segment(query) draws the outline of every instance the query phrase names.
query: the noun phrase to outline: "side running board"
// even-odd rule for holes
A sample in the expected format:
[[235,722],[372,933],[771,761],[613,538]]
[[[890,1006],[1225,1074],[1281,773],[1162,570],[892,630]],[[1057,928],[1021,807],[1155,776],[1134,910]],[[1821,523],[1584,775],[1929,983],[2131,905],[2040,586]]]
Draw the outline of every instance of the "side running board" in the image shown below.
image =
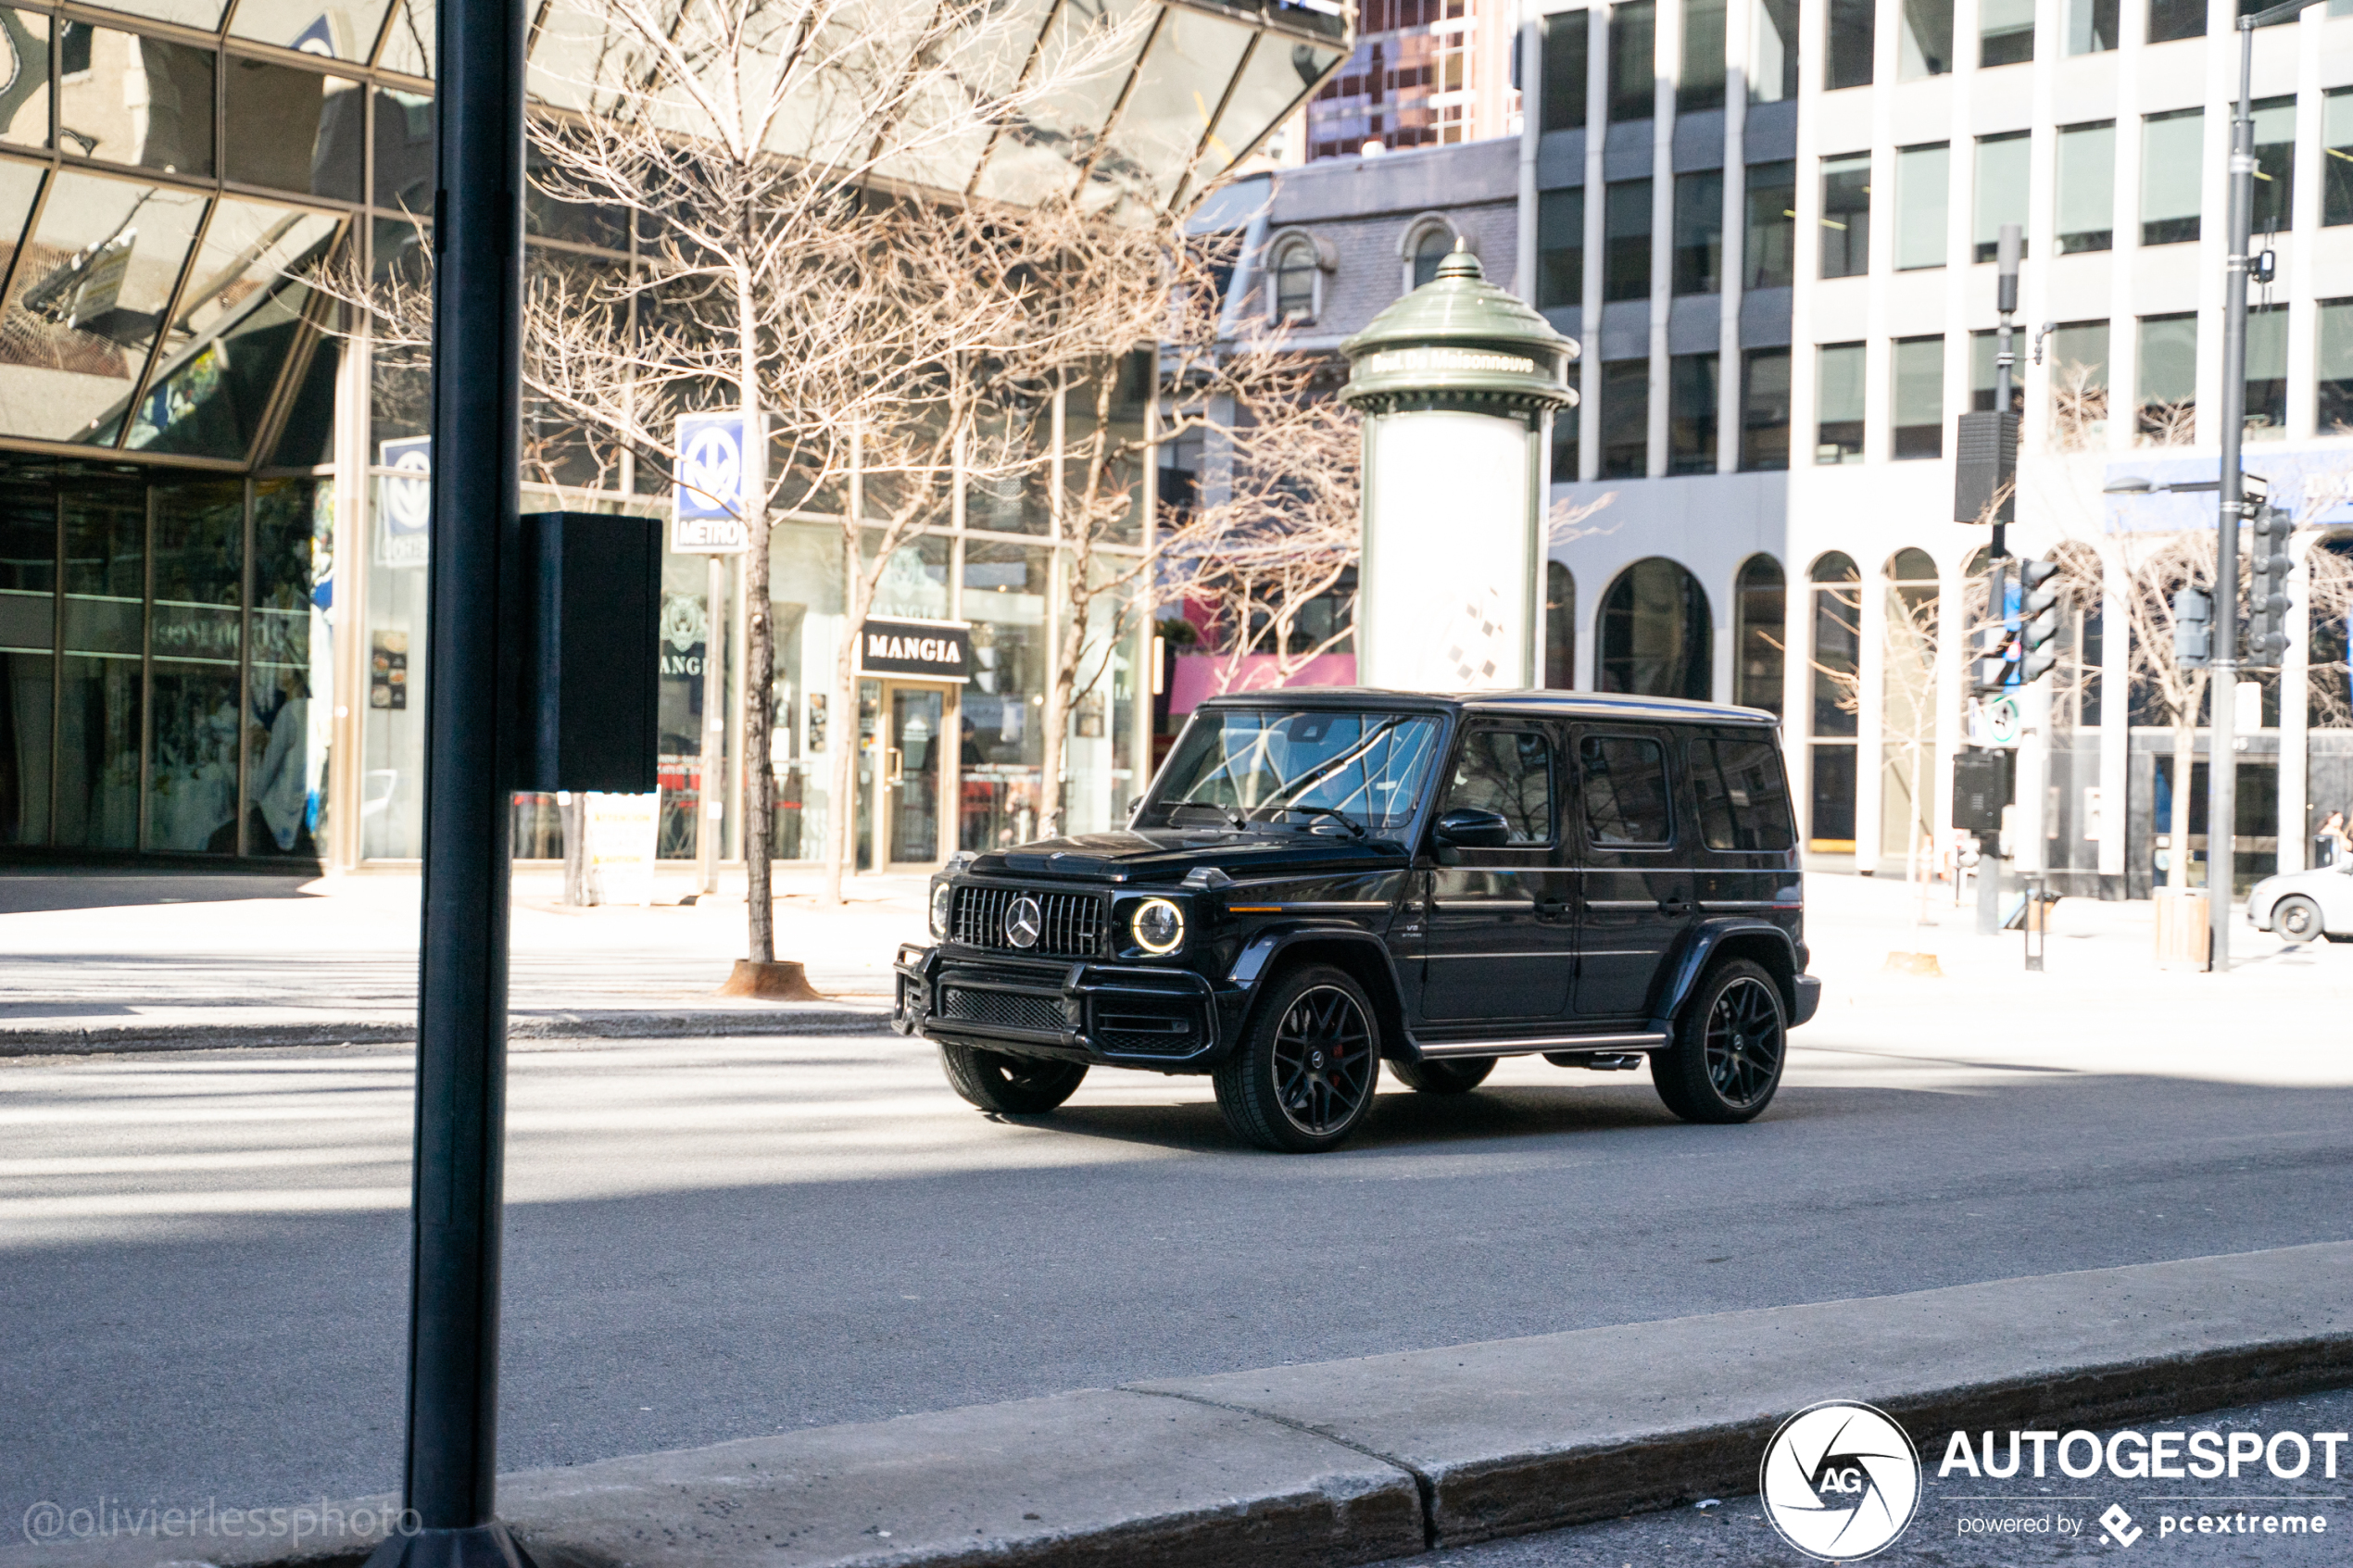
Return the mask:
[[1498,1057],[1549,1053],[1568,1050],[1611,1054],[1665,1048],[1668,1042],[1667,1034],[1655,1032],[1611,1035],[1581,1035],[1536,1038],[1523,1037],[1478,1041],[1450,1041],[1424,1043],[1408,1033],[1407,1038],[1421,1060],[1469,1057]]

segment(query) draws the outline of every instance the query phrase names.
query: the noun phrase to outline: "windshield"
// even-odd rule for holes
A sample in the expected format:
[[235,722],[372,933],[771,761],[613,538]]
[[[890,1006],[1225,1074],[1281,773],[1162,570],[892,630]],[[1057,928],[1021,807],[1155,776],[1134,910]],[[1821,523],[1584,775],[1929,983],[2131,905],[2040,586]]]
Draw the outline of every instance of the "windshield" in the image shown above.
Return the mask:
[[1351,823],[1374,834],[1400,832],[1409,823],[1430,773],[1442,729],[1438,715],[1312,709],[1237,709],[1197,711],[1135,822],[1139,828],[1281,822],[1305,829]]

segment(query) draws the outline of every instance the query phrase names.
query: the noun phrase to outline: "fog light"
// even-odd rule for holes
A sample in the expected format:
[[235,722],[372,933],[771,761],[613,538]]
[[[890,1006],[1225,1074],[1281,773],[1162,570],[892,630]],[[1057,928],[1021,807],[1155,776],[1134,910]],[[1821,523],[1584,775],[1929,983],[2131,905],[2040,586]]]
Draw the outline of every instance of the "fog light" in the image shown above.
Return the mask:
[[1156,897],[1145,900],[1137,906],[1130,919],[1131,933],[1138,946],[1148,953],[1158,955],[1172,952],[1181,945],[1184,937],[1184,919],[1181,908],[1171,900]]

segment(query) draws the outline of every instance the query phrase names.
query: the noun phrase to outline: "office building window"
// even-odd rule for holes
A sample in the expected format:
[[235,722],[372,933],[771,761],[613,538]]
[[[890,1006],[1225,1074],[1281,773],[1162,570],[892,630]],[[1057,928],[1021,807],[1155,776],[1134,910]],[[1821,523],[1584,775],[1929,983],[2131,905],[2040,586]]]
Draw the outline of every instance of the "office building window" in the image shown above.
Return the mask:
[[1749,350],[1743,357],[1742,421],[1739,468],[1743,471],[1781,471],[1789,467],[1791,412],[1790,349],[1780,347]]
[[1771,556],[1758,554],[1744,563],[1736,581],[1734,639],[1734,702],[1781,716],[1784,704],[1782,651],[1786,635],[1786,583],[1782,568]]
[[1753,0],[1750,32],[1749,87],[1751,104],[1793,100],[1798,94],[1799,49],[1799,0]]
[[1826,44],[1825,91],[1831,91],[1869,85],[1873,78],[1876,0],[1830,0]]
[[1682,0],[1683,42],[1681,66],[1678,80],[1677,105],[1678,113],[1693,113],[1723,107],[1725,100],[1726,70],[1726,0]]
[[1647,179],[1609,183],[1605,188],[1604,281],[1604,300],[1613,302],[1648,298],[1651,285],[1652,182]]
[[2138,327],[2137,440],[2141,445],[2187,445],[2195,439],[2197,340],[2197,319],[2194,312],[2140,318]]
[[1582,188],[1541,192],[1538,203],[1539,254],[1538,303],[1541,309],[1581,306],[1584,265],[1584,194]]
[[1894,342],[1891,382],[1892,456],[1898,460],[1942,458],[1944,340],[1941,335],[1899,339]]
[[2331,226],[2353,223],[2353,86],[2331,90],[2324,97],[2322,130],[2322,224]]
[[1908,81],[1949,73],[1952,69],[1954,19],[1952,0],[1907,0],[1899,7],[1898,81]]
[[1649,392],[1647,358],[1605,362],[1602,367],[1601,388],[1599,478],[1639,478],[1646,476]]
[[2142,244],[2145,245],[2195,242],[2200,237],[2200,182],[2203,143],[2203,110],[2193,108],[2145,117],[2143,123],[2143,159],[2141,202]]
[[2057,137],[2057,222],[2059,254],[2109,250],[2113,241],[2115,126],[2112,119],[2060,128]]
[[[1998,365],[1998,332],[1987,328],[1970,333],[1971,365],[1971,409],[1982,413],[1994,409]],[[2010,407],[2013,413],[2024,413],[2024,374],[2028,355],[2028,333],[2022,330],[2013,332],[2012,346],[2014,355]]]
[[1858,463],[1864,459],[1866,345],[1857,342],[1821,345],[1818,350],[1817,393],[1818,402],[1817,464]]
[[2032,61],[2035,0],[1981,0],[1980,14],[1981,36],[1981,67],[1989,68]]
[[1795,222],[1794,160],[1780,160],[1750,166],[1745,172],[1745,230],[1743,246],[1744,289],[1790,288],[1793,282],[1793,255]]
[[2295,171],[2296,97],[2290,95],[2256,101],[2252,106],[2254,147],[2257,162],[2251,232],[2260,237],[2290,229]]
[[1655,0],[1626,0],[1611,7],[1608,17],[1607,92],[1608,119],[1612,123],[1653,119],[1655,107]]
[[1587,123],[1590,28],[1588,12],[1580,10],[1550,14],[1545,18],[1542,35],[1541,105],[1541,130],[1545,132],[1581,130]]
[[2057,451],[2098,449],[2106,445],[2108,422],[2108,363],[2109,357],[2109,324],[2106,320],[2061,323],[2048,342],[2051,407],[2051,445]]
[[1856,758],[1859,715],[1853,701],[1860,663],[1860,575],[1851,557],[1831,551],[1817,560],[1810,572],[1812,596],[1810,769],[1812,779],[1808,847],[1818,852],[1852,852],[1855,846]]
[[1898,149],[1896,159],[1896,223],[1894,265],[1898,270],[1942,267],[1946,261],[1946,219],[1949,196],[1949,146],[1944,144]]
[[1718,462],[1718,355],[1712,353],[1674,356],[1669,360],[1668,473],[1681,475],[1716,472]]
[[2278,440],[2285,435],[2287,399],[2287,346],[2290,309],[2286,304],[2250,307],[2247,323],[2245,391],[2245,440]]
[[1821,166],[1822,212],[1820,220],[1821,277],[1827,279],[1863,275],[1869,269],[1871,160],[1869,153],[1823,158]]
[[1546,589],[1544,632],[1545,655],[1544,687],[1556,691],[1575,688],[1576,595],[1573,576],[1564,563],[1554,560],[1546,562]]
[[1570,408],[1556,411],[1552,422],[1551,477],[1554,483],[1576,483],[1580,479],[1581,446],[1580,438],[1580,420],[1578,408]]
[[2318,302],[2318,371],[2317,432],[2323,435],[2353,434],[2353,297]]
[[1972,211],[1973,258],[1980,263],[1996,260],[2000,226],[2015,222],[2024,231],[2028,221],[2031,140],[2028,132],[2020,132],[1977,139]]
[[2120,0],[2067,0],[2064,52],[2070,56],[2115,50],[2119,44]]
[[1674,188],[1673,293],[1680,295],[1712,294],[1721,292],[1723,178],[1721,170],[1705,170],[1676,176]]
[[2147,41],[2152,44],[2204,36],[2208,16],[2206,0],[2149,0]]

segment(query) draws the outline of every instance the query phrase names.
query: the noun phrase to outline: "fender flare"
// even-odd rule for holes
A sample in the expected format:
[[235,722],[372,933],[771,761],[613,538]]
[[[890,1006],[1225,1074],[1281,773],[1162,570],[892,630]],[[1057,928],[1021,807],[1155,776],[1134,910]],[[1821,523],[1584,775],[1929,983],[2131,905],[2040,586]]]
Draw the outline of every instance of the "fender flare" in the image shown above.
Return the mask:
[[1797,978],[1803,971],[1793,941],[1783,928],[1766,922],[1737,919],[1721,919],[1704,922],[1688,935],[1657,1011],[1647,1027],[1671,1036],[1680,1015],[1713,960],[1730,939],[1765,937],[1777,947],[1786,964],[1786,972],[1776,976],[1781,983],[1783,1004],[1793,1021],[1803,1011]]
[[1243,992],[1244,999],[1230,1037],[1239,1040],[1252,1023],[1263,980],[1277,967],[1285,952],[1307,944],[1343,944],[1369,956],[1378,979],[1387,987],[1384,997],[1378,985],[1373,987],[1375,1004],[1389,1009],[1390,1027],[1383,1030],[1388,1057],[1410,1050],[1405,1039],[1404,990],[1387,943],[1376,935],[1357,926],[1298,924],[1263,931],[1247,941],[1227,972],[1227,983]]

